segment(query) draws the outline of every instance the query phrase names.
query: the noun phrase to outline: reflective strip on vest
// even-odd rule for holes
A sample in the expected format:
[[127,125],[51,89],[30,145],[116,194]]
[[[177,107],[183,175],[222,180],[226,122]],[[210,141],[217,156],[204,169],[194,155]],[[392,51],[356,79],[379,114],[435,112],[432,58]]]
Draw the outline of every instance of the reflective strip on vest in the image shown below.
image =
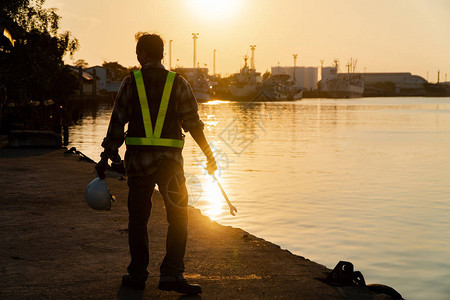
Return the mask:
[[183,148],[184,140],[161,138],[162,131],[167,111],[171,93],[176,73],[169,71],[166,80],[157,117],[155,125],[155,130],[153,130],[150,112],[149,110],[145,87],[141,71],[139,70],[134,71],[134,75],[142,114],[145,133],[146,137],[127,137],[125,141],[127,145],[152,146],[162,146],[179,148]]

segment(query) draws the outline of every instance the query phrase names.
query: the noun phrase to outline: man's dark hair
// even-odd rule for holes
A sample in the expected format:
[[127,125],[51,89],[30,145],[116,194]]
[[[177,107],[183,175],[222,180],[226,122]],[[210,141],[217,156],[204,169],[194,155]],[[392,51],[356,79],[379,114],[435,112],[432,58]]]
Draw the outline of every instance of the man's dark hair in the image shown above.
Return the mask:
[[163,56],[164,48],[164,43],[162,39],[159,35],[155,34],[144,33],[140,32],[135,35],[137,43],[136,48],[136,54],[138,54],[142,51],[144,51],[150,59],[162,60]]

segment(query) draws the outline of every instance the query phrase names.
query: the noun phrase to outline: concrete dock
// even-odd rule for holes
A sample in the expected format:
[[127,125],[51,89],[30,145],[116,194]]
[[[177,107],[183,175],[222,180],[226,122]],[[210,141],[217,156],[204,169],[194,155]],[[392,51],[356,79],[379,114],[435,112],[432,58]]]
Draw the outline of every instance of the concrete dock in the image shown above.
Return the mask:
[[[95,176],[93,165],[79,159],[76,155],[64,154],[64,150],[0,148],[0,233],[1,237],[0,258],[0,299],[181,299],[178,293],[158,291],[157,286],[159,275],[159,265],[164,256],[167,225],[163,201],[157,192],[153,197],[153,207],[149,225],[150,247],[149,277],[145,291],[141,292],[121,287],[121,277],[125,274],[129,260],[127,228],[127,182],[111,173],[108,180],[111,192],[118,197],[111,211],[94,211],[87,206],[84,199],[84,188]],[[192,283],[202,284],[202,296],[181,298],[203,299],[391,299],[385,295],[373,293],[364,287],[332,287],[322,282],[331,270],[323,266],[285,250],[274,244],[254,236],[240,229],[223,226],[202,215],[198,209],[189,207],[189,237],[185,261],[186,269],[185,277]]]

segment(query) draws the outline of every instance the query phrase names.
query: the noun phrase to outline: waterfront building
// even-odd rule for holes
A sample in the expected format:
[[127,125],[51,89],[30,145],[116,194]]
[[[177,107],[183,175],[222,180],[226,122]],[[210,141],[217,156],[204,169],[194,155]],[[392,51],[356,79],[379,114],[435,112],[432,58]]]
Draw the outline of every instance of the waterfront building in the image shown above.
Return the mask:
[[102,66],[95,66],[87,68],[86,67],[85,71],[97,77],[96,87],[96,91],[98,92],[117,93],[120,87],[121,83],[121,81],[114,80],[112,79],[116,76],[115,75],[114,71],[108,68],[106,68]]
[[[101,94],[113,94],[117,93],[121,85],[121,81],[114,80],[115,74],[113,70],[100,66],[88,67],[90,68],[83,69],[81,74],[83,82],[82,91],[83,96],[95,96]],[[73,73],[79,76],[79,67],[75,66],[69,66]]]
[[364,94],[370,96],[383,95],[383,93],[389,92],[393,95],[412,96],[421,96],[425,95],[425,86],[428,82],[420,76],[405,72],[398,72],[390,73],[384,72],[382,73],[359,73],[364,81],[365,89]]

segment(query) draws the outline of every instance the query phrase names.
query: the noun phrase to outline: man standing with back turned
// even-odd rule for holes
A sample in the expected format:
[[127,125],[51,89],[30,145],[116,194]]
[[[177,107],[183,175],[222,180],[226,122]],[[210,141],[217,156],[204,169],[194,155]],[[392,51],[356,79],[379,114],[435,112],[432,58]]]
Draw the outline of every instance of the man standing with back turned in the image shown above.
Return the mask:
[[[169,224],[166,242],[166,254],[160,268],[161,277],[157,288],[168,291],[175,291],[186,294],[201,294],[201,286],[191,285],[183,278],[185,252],[187,236],[187,207],[188,201],[184,175],[182,151],[184,140],[181,128],[189,132],[207,157],[207,171],[212,175],[217,168],[215,159],[203,133],[204,123],[199,119],[197,103],[191,88],[184,78],[173,72],[166,70],[161,63],[163,57],[164,45],[162,39],[157,34],[138,33],[136,37],[137,43],[136,50],[137,58],[142,67],[140,71],[135,71],[123,80],[115,103],[106,137],[102,144],[104,151],[96,168],[99,177],[104,179],[109,159],[114,163],[120,163],[121,159],[117,150],[125,141],[127,149],[125,156],[125,165],[128,177],[129,244],[131,259],[128,269],[128,275],[123,276],[122,285],[143,291],[148,276],[149,252],[147,226],[152,204],[150,199],[157,183],[164,200]],[[124,127],[128,122],[128,130],[125,138]]]

